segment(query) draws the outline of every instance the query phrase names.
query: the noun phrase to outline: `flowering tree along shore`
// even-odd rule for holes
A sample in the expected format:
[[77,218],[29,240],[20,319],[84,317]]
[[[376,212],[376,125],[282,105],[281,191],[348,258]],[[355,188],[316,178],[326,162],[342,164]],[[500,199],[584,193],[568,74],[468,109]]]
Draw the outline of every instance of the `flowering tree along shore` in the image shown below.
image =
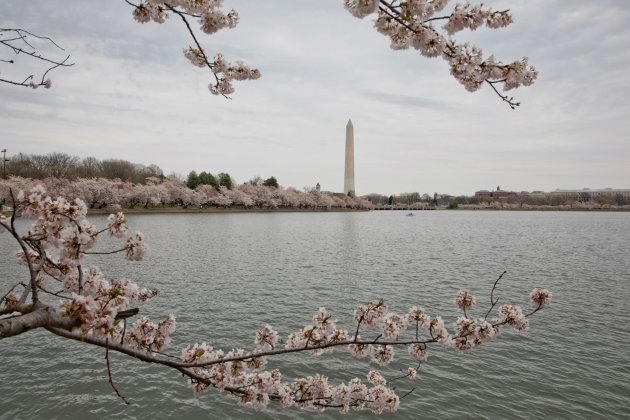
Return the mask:
[[199,185],[193,190],[187,187],[184,182],[176,178],[167,178],[163,180],[153,177],[148,178],[146,184],[139,184],[103,178],[79,179],[72,181],[66,179],[50,178],[39,180],[17,177],[12,177],[7,180],[0,180],[0,200],[10,203],[10,190],[28,190],[42,183],[52,197],[72,197],[81,199],[90,208],[105,208],[113,210],[138,207],[151,208],[182,206],[227,208],[232,207],[257,208],[277,208],[324,209],[341,208],[370,209],[374,206],[366,200],[360,198],[318,191],[300,192],[292,188],[276,188],[263,185],[241,184],[231,189],[221,186],[218,190],[209,185]]
[[[392,312],[384,301],[370,302],[354,309],[354,326],[338,327],[335,317],[324,308],[320,308],[309,324],[280,340],[280,334],[268,325],[255,332],[253,348],[225,351],[206,343],[192,343],[178,351],[179,357],[174,358],[165,353],[177,325],[173,314],[155,322],[139,315],[138,305],[157,295],[160,291],[141,288],[130,279],[109,279],[99,267],[89,265],[90,254],[121,253],[130,261],[141,260],[149,249],[141,233],[130,233],[122,212],[110,215],[106,226],[98,228],[86,219],[87,207],[80,199],[51,198],[40,185],[28,192],[10,193],[14,212],[8,217],[0,215],[0,231],[11,236],[18,243],[17,261],[28,269],[28,280],[18,280],[0,296],[0,339],[6,339],[41,327],[56,335],[104,348],[112,388],[124,402],[128,403],[113,382],[109,368],[109,351],[116,351],[146,362],[155,363],[174,369],[185,376],[196,394],[214,388],[236,398],[241,404],[260,410],[274,400],[283,406],[321,411],[330,407],[343,411],[367,409],[375,413],[392,412],[398,410],[400,398],[391,383],[401,380],[414,380],[421,363],[427,360],[430,346],[438,346],[460,352],[469,352],[493,340],[505,327],[520,332],[528,329],[530,316],[542,309],[551,299],[551,293],[544,289],[534,289],[529,297],[534,307],[526,313],[520,306],[500,302],[493,294],[504,273],[496,280],[491,292],[489,308],[474,318],[471,313],[477,302],[476,297],[466,289],[460,289],[453,303],[462,312],[450,330],[441,316],[433,316],[417,305],[402,313]],[[307,377],[285,379],[279,369],[266,369],[267,359],[297,352],[320,356],[344,349],[357,358],[369,358],[381,370],[369,370],[364,379],[357,377],[339,384],[332,384],[319,372]],[[394,377],[382,372],[400,351],[409,361],[409,366]],[[102,234],[121,239],[121,245],[114,250],[98,250],[96,246]],[[26,232],[18,231],[15,221],[17,216],[35,220]]]

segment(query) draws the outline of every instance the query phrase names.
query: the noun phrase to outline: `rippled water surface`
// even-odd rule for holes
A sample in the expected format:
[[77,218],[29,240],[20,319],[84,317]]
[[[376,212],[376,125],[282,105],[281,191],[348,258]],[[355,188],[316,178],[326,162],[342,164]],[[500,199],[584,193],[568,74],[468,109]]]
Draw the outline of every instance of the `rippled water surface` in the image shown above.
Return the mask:
[[[340,324],[350,328],[353,306],[383,297],[394,311],[404,312],[414,303],[443,316],[449,325],[458,317],[451,302],[459,287],[469,287],[478,297],[477,317],[484,315],[493,281],[504,270],[508,271],[497,292],[502,301],[525,304],[532,287],[547,287],[554,293],[554,303],[530,320],[531,330],[523,335],[507,332],[492,343],[467,355],[435,347],[421,368],[417,381],[399,383],[400,395],[415,386],[415,391],[401,401],[400,411],[386,418],[407,419],[518,418],[630,418],[630,213],[432,211],[405,218],[404,212],[134,215],[127,217],[132,228],[142,231],[153,249],[146,261],[128,264],[116,256],[97,259],[110,277],[131,277],[143,286],[160,288],[162,295],[140,309],[145,315],[156,318],[173,311],[179,324],[169,351],[174,353],[185,344],[203,341],[228,350],[234,347],[252,347],[254,330],[268,323],[285,335],[306,325],[320,305],[334,312]],[[196,399],[179,374],[166,368],[144,364],[116,354],[112,356],[114,381],[132,405],[124,406],[109,387],[103,350],[36,331],[0,341],[0,419],[59,418],[129,418],[146,419],[189,418],[376,418],[365,412],[343,416],[331,410],[323,414],[273,408],[261,414],[239,407],[235,401],[213,391]],[[270,362],[288,378],[322,372],[335,383],[366,374],[370,363],[351,359],[344,351],[326,357],[292,356]],[[5,233],[0,239],[0,291],[26,273],[10,258],[16,247]],[[411,365],[400,348],[391,368],[396,369]],[[105,217],[91,218],[104,225]]]

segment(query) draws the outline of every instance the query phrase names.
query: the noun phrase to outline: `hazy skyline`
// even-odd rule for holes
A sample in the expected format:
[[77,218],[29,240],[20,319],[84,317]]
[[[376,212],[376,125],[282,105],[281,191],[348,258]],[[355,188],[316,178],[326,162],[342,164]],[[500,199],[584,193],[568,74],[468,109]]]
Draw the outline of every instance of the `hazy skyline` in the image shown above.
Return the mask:
[[[354,125],[356,185],[358,195],[371,193],[434,192],[471,195],[479,189],[552,190],[559,188],[630,188],[629,104],[630,86],[630,4],[624,0],[598,2],[547,0],[487,1],[483,3],[498,9],[511,8],[515,22],[509,28],[462,33],[457,39],[468,39],[505,62],[525,56],[541,72],[534,86],[510,92],[523,104],[513,112],[487,87],[471,95],[451,77],[443,60],[422,58],[416,51],[391,51],[388,39],[372,29],[372,19],[357,20],[343,9],[341,0],[225,1],[226,7],[238,10],[241,19],[238,27],[209,36],[201,34],[199,39],[209,53],[223,52],[230,61],[240,59],[262,71],[262,79],[238,83],[230,101],[208,93],[209,72],[191,66],[181,52],[192,43],[180,22],[172,18],[164,24],[137,24],[124,1],[84,1],[9,1],[4,3],[2,27],[18,27],[52,38],[67,50],[76,66],[52,72],[53,88],[34,90],[0,84],[0,148],[7,148],[9,154],[62,152],[82,157],[119,158],[148,165],[154,162],[165,171],[185,175],[191,170],[229,173],[240,183],[256,176],[275,176],[283,186],[305,187],[320,183],[323,190],[343,191],[345,126],[350,117]],[[3,76],[19,70],[0,63]]]

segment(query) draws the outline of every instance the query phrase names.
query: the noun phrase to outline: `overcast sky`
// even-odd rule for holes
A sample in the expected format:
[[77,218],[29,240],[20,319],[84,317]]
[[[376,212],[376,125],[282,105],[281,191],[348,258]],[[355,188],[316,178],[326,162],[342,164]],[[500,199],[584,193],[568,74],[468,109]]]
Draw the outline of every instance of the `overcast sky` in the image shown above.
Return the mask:
[[[209,36],[201,33],[200,40],[209,53],[223,52],[230,61],[240,59],[262,71],[262,79],[236,83],[232,101],[209,94],[210,73],[189,64],[181,50],[192,43],[181,22],[173,16],[164,24],[138,24],[131,16],[132,9],[121,0],[4,0],[0,27],[18,27],[51,37],[69,53],[76,66],[52,72],[53,88],[32,90],[0,83],[0,147],[9,149],[7,154],[63,152],[81,157],[120,158],[143,164],[158,164],[165,172],[185,175],[191,170],[229,173],[240,183],[256,176],[276,176],[282,186],[306,187],[320,182],[323,190],[343,190],[345,126],[350,117],[355,127],[356,193],[434,192],[472,195],[476,190],[500,187],[511,191],[553,190],[557,188],[630,188],[630,3],[626,0],[500,0],[483,2],[495,8],[512,10],[515,23],[504,29],[460,33],[457,39],[472,41],[505,62],[527,56],[540,73],[535,85],[511,92],[523,105],[513,112],[487,86],[471,95],[451,76],[443,59],[426,59],[414,51],[392,51],[386,38],[374,31],[371,19],[357,20],[343,9],[341,0],[225,0],[226,7],[238,10],[241,20],[237,28]],[[21,62],[11,67],[0,62],[0,77],[29,75]],[[1,59],[8,59],[11,52],[0,49]]]

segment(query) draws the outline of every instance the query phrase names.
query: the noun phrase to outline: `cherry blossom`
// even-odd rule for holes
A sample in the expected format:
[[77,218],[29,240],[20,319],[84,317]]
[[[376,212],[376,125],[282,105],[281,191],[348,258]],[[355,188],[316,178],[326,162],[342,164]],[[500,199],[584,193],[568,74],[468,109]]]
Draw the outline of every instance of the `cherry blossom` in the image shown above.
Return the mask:
[[456,299],[454,300],[454,304],[460,309],[464,311],[473,307],[476,303],[476,297],[470,293],[467,289],[462,289],[458,291]]
[[132,14],[135,20],[142,24],[152,22],[160,24],[165,22],[171,15],[175,15],[183,21],[196,47],[189,47],[183,50],[184,55],[195,67],[208,68],[214,76],[214,80],[208,86],[211,93],[217,95],[227,96],[235,92],[231,81],[253,80],[258,79],[261,75],[259,70],[248,66],[239,60],[233,64],[228,63],[222,54],[217,53],[214,60],[210,60],[206,52],[199,42],[187,19],[194,18],[198,19],[199,28],[204,34],[211,35],[222,29],[235,27],[239,21],[238,13],[233,9],[226,13],[222,8],[222,0],[175,0],[169,1],[149,0],[136,4],[126,1],[133,6]]
[[[450,14],[436,15],[446,7],[448,0],[345,0],[344,6],[354,17],[361,18],[375,14],[375,27],[378,32],[390,38],[392,49],[398,50],[412,47],[427,57],[441,57],[449,63],[451,75],[470,92],[478,91],[483,84],[487,84],[513,109],[521,104],[510,97],[500,94],[494,85],[502,85],[505,91],[533,84],[539,74],[534,67],[528,66],[527,57],[505,64],[497,60],[492,55],[485,57],[481,49],[468,43],[459,43],[449,36],[465,29],[475,30],[483,26],[493,29],[505,27],[514,22],[509,10],[497,11],[468,3],[457,3]],[[437,28],[434,23],[445,21],[441,28]]]
[[531,302],[537,305],[542,306],[550,301],[552,297],[552,293],[547,290],[548,289],[535,288],[530,295]]

